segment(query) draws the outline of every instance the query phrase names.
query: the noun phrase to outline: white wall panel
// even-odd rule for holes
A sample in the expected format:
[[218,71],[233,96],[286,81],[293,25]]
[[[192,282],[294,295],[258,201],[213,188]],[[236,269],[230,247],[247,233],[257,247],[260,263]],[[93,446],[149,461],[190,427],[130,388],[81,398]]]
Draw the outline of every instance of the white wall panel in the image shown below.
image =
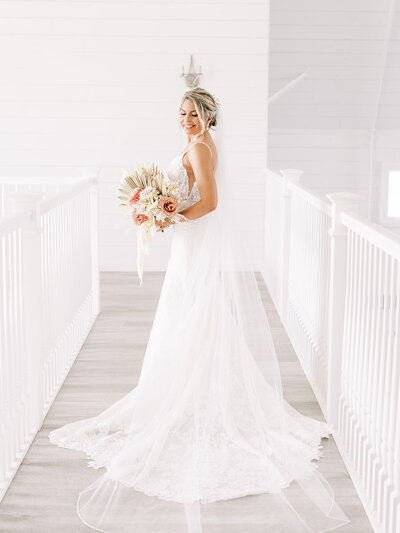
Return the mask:
[[[358,11],[361,9],[364,11],[377,13],[382,12],[386,12],[390,4],[390,0],[335,0],[335,2],[330,2],[323,5],[323,11],[331,13],[336,11],[345,12]],[[301,3],[296,0],[279,0],[279,10],[289,11],[297,10],[303,12],[314,11],[321,11],[321,0],[302,0]]]
[[[226,3],[229,3],[229,20],[260,20],[266,18],[268,8],[266,1],[254,2],[232,1],[222,2],[202,2],[204,9],[198,9],[198,2],[178,1],[136,1],[129,0],[125,1],[96,1],[94,10],[94,3],[89,1],[56,1],[52,0],[44,1],[17,1],[13,0],[1,2],[8,17],[20,17],[23,10],[24,16],[34,19],[41,18],[108,19],[129,18],[139,20],[153,20],[155,11],[159,17],[165,20],[211,20],[227,20]],[[210,10],[212,4],[212,18]]]

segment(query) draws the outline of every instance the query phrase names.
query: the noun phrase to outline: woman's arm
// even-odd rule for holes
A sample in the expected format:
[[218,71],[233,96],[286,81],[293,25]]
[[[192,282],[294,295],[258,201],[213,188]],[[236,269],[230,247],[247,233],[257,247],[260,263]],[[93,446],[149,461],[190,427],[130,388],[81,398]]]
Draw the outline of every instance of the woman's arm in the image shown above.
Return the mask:
[[[179,212],[191,221],[201,217],[216,209],[218,201],[217,189],[212,164],[212,157],[209,149],[201,143],[191,149],[188,153],[188,158],[193,170],[198,188],[201,198],[198,202]],[[171,224],[169,220],[155,222],[160,229],[166,228]],[[179,222],[186,222],[183,218]]]
[[190,220],[196,219],[201,217],[216,209],[218,201],[217,189],[212,164],[212,157],[209,149],[203,144],[199,144],[191,149],[188,153],[188,158],[193,170],[197,185],[201,198],[198,202],[179,212]]

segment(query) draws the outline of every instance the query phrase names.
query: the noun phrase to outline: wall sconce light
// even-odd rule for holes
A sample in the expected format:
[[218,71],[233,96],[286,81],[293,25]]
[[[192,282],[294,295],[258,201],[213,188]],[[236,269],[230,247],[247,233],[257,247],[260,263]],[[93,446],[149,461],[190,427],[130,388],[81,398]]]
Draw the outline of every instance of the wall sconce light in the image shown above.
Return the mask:
[[200,77],[202,74],[201,70],[201,66],[200,64],[199,70],[200,71],[196,73],[195,71],[192,53],[190,56],[190,63],[188,72],[186,74],[185,71],[184,66],[182,66],[182,70],[181,77],[184,77],[185,81],[187,87],[192,88],[194,88],[198,86],[200,81]]

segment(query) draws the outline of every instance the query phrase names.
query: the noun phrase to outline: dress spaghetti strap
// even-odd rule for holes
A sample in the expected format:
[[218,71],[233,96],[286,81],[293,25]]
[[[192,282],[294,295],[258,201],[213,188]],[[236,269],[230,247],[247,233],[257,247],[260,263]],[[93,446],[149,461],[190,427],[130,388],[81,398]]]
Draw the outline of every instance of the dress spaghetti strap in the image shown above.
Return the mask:
[[182,153],[182,156],[190,150],[191,148],[197,144],[204,144],[209,148],[211,155],[212,159],[213,157],[213,153],[211,148],[206,142],[202,141],[198,141],[188,148],[187,150]]

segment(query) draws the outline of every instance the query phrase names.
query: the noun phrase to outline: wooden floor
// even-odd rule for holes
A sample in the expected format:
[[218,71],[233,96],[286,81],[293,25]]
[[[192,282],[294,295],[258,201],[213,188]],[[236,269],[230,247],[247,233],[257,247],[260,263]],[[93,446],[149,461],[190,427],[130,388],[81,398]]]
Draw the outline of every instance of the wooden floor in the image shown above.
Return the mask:
[[[101,273],[101,312],[44,422],[43,426],[29,450],[0,506],[0,532],[47,533],[81,533],[93,531],[82,523],[76,513],[76,500],[78,493],[105,470],[95,470],[87,467],[85,455],[81,452],[56,447],[49,442],[48,434],[51,430],[71,421],[96,415],[127,393],[136,385],[140,372],[142,360],[156,308],[164,274],[145,272],[141,289],[135,273]],[[323,420],[322,415],[313,393],[302,371],[292,347],[273,305],[262,279],[258,276],[259,284],[280,362],[284,389],[287,400],[302,413]],[[368,533],[373,531],[336,447],[334,439],[323,439],[324,455],[319,462],[319,469],[328,479],[335,493],[337,501],[352,523],[338,529],[342,533]]]

